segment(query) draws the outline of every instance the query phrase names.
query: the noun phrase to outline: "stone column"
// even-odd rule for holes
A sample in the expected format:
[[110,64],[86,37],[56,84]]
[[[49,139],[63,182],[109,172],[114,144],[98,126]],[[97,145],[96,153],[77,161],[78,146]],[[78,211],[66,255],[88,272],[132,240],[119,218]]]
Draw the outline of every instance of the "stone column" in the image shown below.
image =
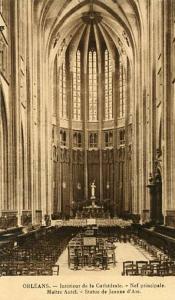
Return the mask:
[[124,209],[127,214],[129,213],[129,193],[128,195],[129,189],[129,179],[130,181],[129,174],[129,152],[128,129],[130,118],[129,112],[130,94],[130,81],[129,64],[127,60],[126,65],[126,94],[125,113],[125,149],[124,168],[124,183],[125,181],[124,192],[125,196],[124,197],[125,201],[124,205]]
[[114,155],[114,216],[118,214],[117,213],[119,210],[119,206],[118,208],[119,202],[119,197],[117,183],[118,176],[119,172],[118,168],[119,164],[118,162],[117,147],[118,142],[117,135],[117,130],[119,111],[119,55],[116,55],[115,70],[115,71],[113,74],[113,108],[114,128],[113,135]]
[[84,78],[83,82],[84,90],[84,104],[83,102],[84,110],[84,149],[85,153],[84,158],[85,158],[84,165],[84,173],[85,177],[84,181],[85,187],[84,196],[85,194],[85,200],[88,200],[88,160],[87,156],[88,146],[88,129],[87,131],[88,125],[88,94],[87,81],[88,79],[87,72],[83,74],[83,78]]
[[[47,187],[46,174],[46,161],[47,157],[46,155],[46,151],[49,151],[50,143],[48,146],[48,142],[46,139],[46,130],[47,126],[46,121],[46,116],[47,108],[46,103],[49,103],[48,98],[48,88],[47,84],[48,74],[47,76],[48,71],[45,64],[43,63],[44,59],[43,54],[43,49],[42,38],[38,38],[38,62],[37,66],[38,70],[38,87],[37,91],[38,101],[38,118],[39,122],[38,127],[38,153],[39,173],[40,191],[39,195],[42,209],[42,215],[47,214],[48,210],[46,200],[47,202],[46,196],[47,192],[46,191]],[[34,215],[33,213],[33,217],[34,219]]]
[[164,113],[163,124],[164,140],[165,140],[163,152],[164,156],[164,170],[165,176],[163,179],[163,201],[165,198],[164,208],[163,206],[165,217],[165,224],[172,227],[175,227],[175,164],[175,141],[174,143],[175,128],[174,130],[175,125],[174,120],[175,116],[174,93],[175,89],[174,86],[175,82],[174,61],[174,38],[175,34],[173,29],[174,27],[174,23],[175,15],[174,11],[175,7],[174,1],[164,2],[164,8],[163,6],[164,16],[164,49],[165,53],[164,62],[164,71],[165,69],[164,78]]
[[32,223],[36,224],[36,210],[37,206],[36,191],[37,188],[35,172],[35,161],[36,159],[34,154],[35,152],[35,147],[36,139],[34,127],[33,112],[33,71],[32,73],[33,68],[32,55],[33,57],[32,46],[32,40],[33,36],[32,21],[33,17],[32,12],[33,10],[32,3],[27,2],[27,35],[26,48],[27,46],[26,58],[27,72],[26,70],[27,88],[28,110],[27,114],[28,116],[28,127],[27,125],[28,130],[27,134],[28,138],[27,144],[29,145],[28,149],[29,169],[29,198],[31,203],[32,211]]
[[102,77],[102,73],[98,73],[98,82],[97,80],[98,88],[98,113],[99,129],[98,127],[99,144],[98,144],[100,151],[99,149],[100,158],[99,156],[100,168],[100,201],[104,200],[103,199],[103,176],[102,171],[103,173],[102,166],[102,158],[103,140],[102,124],[103,120],[102,103],[104,103],[103,94]]
[[21,193],[21,189],[20,166],[21,161],[20,148],[20,142],[21,122],[19,94],[19,55],[18,51],[19,43],[19,39],[14,37],[18,37],[19,23],[19,14],[18,16],[19,8],[19,3],[17,2],[13,2],[15,3],[11,3],[11,12],[13,12],[13,20],[11,24],[13,26],[14,30],[14,35],[12,35],[12,38],[14,55],[12,59],[12,72],[14,76],[11,87],[14,94],[13,95],[14,102],[13,119],[13,125],[14,123],[13,132],[13,141],[14,151],[13,149],[14,154],[13,159],[15,163],[13,167],[14,189],[14,194],[13,192],[15,206],[17,207],[18,226],[22,225],[21,224],[22,201]]
[[66,69],[67,70],[68,76],[67,80],[69,89],[67,89],[67,96],[68,110],[69,128],[69,142],[70,164],[69,171],[70,173],[68,174],[69,178],[70,186],[70,192],[69,211],[69,215],[71,212],[71,208],[73,200],[73,156],[72,158],[73,153],[72,149],[73,145],[73,141],[72,140],[73,136],[72,127],[72,97],[73,75],[72,70],[70,73],[70,67],[69,62]]
[[[172,16],[170,19],[172,31],[171,32],[171,81],[170,79],[171,85],[171,91],[172,89],[171,98],[172,118],[171,125],[171,137],[173,137],[175,136],[175,23],[175,1],[173,0],[172,0],[170,8]],[[170,226],[173,225],[175,228],[175,139],[173,138],[172,139],[172,155],[171,159],[172,165],[172,209],[171,215],[173,215],[171,219],[172,219]]]
[[59,71],[58,56],[57,58],[57,72],[56,70],[57,78],[56,80],[57,84],[57,109],[56,113],[57,123],[57,176],[58,194],[58,201],[57,206],[58,212],[60,212],[62,211],[62,207],[61,202],[62,202],[61,195],[61,156],[60,139],[60,107],[59,90]]

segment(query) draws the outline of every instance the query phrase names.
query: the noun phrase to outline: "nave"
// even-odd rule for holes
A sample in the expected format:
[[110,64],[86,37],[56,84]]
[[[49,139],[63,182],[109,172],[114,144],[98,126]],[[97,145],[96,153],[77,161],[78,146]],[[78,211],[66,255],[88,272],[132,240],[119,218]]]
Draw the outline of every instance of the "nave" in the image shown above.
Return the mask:
[[174,121],[175,117],[174,97],[175,93],[175,0],[61,0],[28,0],[26,6],[24,0],[18,1],[0,0],[0,228],[27,226],[41,226],[54,219],[85,218],[96,216],[100,218],[129,218],[143,224],[149,222],[175,228],[175,199],[174,195],[175,171],[175,144],[172,138],[175,133]]
[[156,243],[155,237],[155,245],[146,235],[143,229],[132,226],[124,228],[120,227],[111,227],[113,228],[88,226],[89,227],[49,227],[26,233],[20,231],[16,235],[12,233],[1,235],[0,242],[0,276],[51,276],[55,275],[68,276],[73,279],[76,273],[84,278],[91,276],[95,278],[97,271],[103,277],[105,273],[110,276],[126,276],[130,275],[139,276],[175,276],[175,251],[171,248],[171,254],[168,250],[162,243],[162,239]]
[[[175,276],[175,138],[175,85],[175,0],[0,0],[0,276],[35,276],[71,274],[108,274],[143,276]],[[86,227],[93,220],[95,226]],[[129,225],[121,226],[126,221]]]
[[[98,273],[103,273],[100,275],[104,277],[104,273],[107,272],[106,277],[110,272],[110,277],[115,276],[121,276],[123,271],[123,262],[128,261],[139,261],[152,260],[155,258],[147,252],[141,250],[128,242],[127,243],[121,242],[115,242],[115,255],[116,259],[115,264],[110,265],[107,269],[101,269],[95,266],[90,268],[80,268],[76,269],[78,273],[78,276],[89,277],[89,275],[95,278],[97,276],[97,271],[103,271]],[[71,276],[75,276],[74,269],[70,269],[68,266],[68,249],[66,248],[63,252],[59,258],[57,263],[59,264],[60,275],[67,276],[65,275]],[[88,271],[90,271],[90,275],[89,273]]]

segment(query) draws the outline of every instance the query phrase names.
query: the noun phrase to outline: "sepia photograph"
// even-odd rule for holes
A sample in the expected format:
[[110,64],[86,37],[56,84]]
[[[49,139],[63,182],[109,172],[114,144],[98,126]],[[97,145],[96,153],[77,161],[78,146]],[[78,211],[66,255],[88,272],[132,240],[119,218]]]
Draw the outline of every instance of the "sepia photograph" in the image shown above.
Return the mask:
[[0,0],[0,299],[50,300],[75,300],[112,299],[127,300],[148,299],[171,300],[175,291],[175,0]]

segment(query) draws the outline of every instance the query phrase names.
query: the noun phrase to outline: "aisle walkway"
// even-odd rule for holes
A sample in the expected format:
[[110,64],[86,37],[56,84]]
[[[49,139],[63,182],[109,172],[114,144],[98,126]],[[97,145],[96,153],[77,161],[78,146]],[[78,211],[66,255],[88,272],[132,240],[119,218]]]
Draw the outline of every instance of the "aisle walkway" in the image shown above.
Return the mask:
[[115,248],[116,265],[117,266],[113,267],[111,265],[109,270],[90,270],[88,271],[84,269],[80,270],[70,270],[68,267],[68,251],[67,247],[66,249],[59,258],[57,262],[58,265],[59,263],[60,275],[63,276],[79,276],[81,279],[81,276],[86,277],[93,277],[97,276],[97,271],[99,276],[103,276],[108,274],[111,276],[110,277],[114,275],[121,276],[124,261],[131,260],[135,261],[138,260],[149,260],[154,259],[147,252],[143,252],[142,249],[137,248],[133,245],[129,243],[121,243],[117,242],[116,244],[115,242],[116,250]]

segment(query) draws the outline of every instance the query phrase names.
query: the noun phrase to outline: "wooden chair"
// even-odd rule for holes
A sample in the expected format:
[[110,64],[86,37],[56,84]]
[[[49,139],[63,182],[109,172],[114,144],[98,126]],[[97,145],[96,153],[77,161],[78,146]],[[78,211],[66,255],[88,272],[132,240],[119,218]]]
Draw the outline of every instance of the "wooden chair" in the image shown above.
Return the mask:
[[1,276],[8,276],[8,269],[6,268],[2,268],[1,271]]
[[29,271],[29,269],[25,266],[23,266],[21,272],[22,275],[24,276],[28,275]]
[[37,270],[37,268],[35,268],[31,270],[28,270],[28,275],[31,276],[37,276],[38,275]]
[[59,275],[59,265],[54,265],[52,268],[52,275]]
[[136,261],[137,273],[139,275],[143,275],[142,272],[142,268],[146,267],[148,263],[148,261]]
[[169,274],[170,276],[174,276],[175,274],[175,261],[167,261],[166,263],[168,266],[169,270]]
[[125,268],[125,272],[127,276],[130,275],[138,275],[137,270],[137,266],[134,262],[133,264],[129,266],[129,265]]
[[164,263],[161,263],[157,269],[157,275],[160,276],[168,276],[169,274],[170,269],[169,271],[169,266],[166,262],[162,262]]
[[153,268],[150,264],[149,262],[148,264],[146,264],[143,266],[142,267],[140,271],[141,271],[141,276],[152,276],[153,274]]
[[47,275],[45,276],[51,276],[52,274],[52,269],[50,268],[45,268],[43,271],[42,269],[41,276]]
[[73,255],[69,257],[69,267],[72,271],[74,268],[75,260],[74,259],[75,255]]
[[122,275],[126,275],[126,269],[133,266],[133,261],[127,261],[123,262],[123,270]]
[[110,264],[114,264],[112,265],[115,266],[115,254],[114,250],[109,249],[108,251],[107,249],[107,253],[108,265]]
[[102,259],[102,268],[103,270],[107,270],[108,268],[108,259],[107,254],[103,254]]
[[149,262],[149,263],[152,268],[152,276],[160,274],[159,273],[159,271],[161,263],[159,260],[153,260]]

